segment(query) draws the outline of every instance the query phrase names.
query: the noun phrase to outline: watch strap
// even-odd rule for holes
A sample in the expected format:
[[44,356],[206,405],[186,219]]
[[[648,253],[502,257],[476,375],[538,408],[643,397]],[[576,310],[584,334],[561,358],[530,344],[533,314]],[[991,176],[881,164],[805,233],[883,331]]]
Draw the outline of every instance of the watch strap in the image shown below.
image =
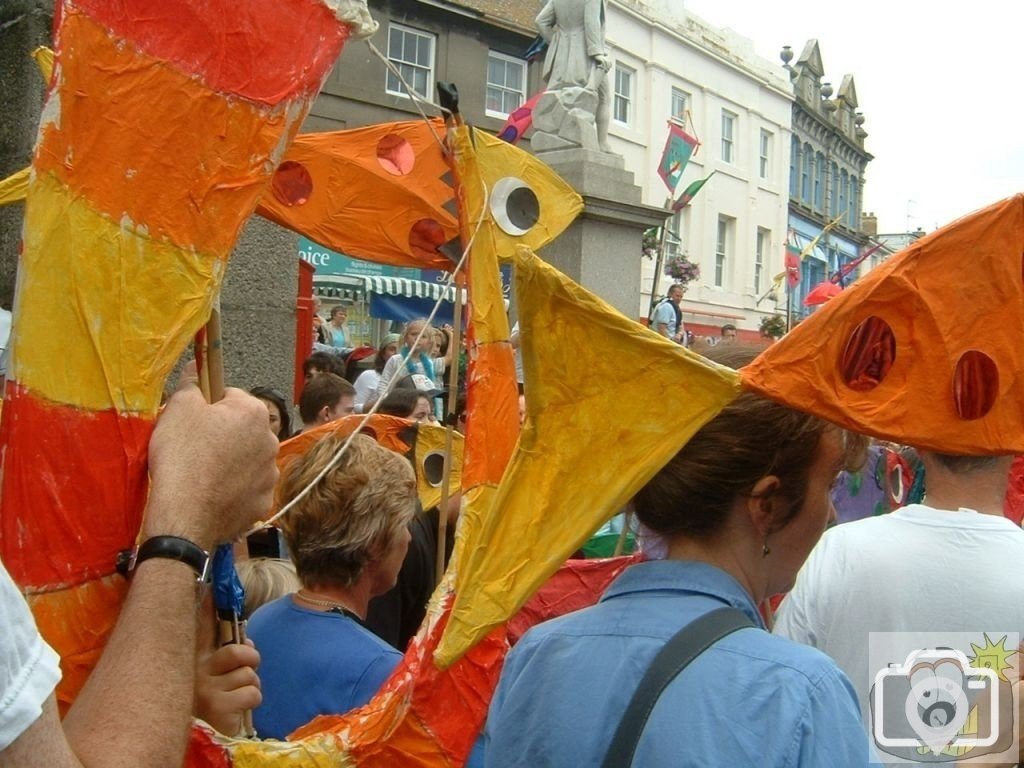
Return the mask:
[[175,536],[166,535],[151,537],[138,546],[133,553],[127,569],[131,573],[140,563],[153,558],[162,558],[180,561],[189,565],[196,571],[198,583],[206,581],[211,559],[209,553],[190,540]]

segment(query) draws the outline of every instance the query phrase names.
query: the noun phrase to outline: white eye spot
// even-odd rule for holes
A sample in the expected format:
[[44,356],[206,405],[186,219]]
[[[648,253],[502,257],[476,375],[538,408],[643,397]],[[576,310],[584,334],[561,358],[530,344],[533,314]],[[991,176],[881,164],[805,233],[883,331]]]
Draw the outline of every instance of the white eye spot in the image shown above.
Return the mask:
[[423,476],[429,485],[436,488],[441,486],[443,478],[444,458],[443,452],[434,451],[427,454],[423,460]]
[[495,221],[504,232],[517,237],[527,234],[539,220],[540,214],[539,200],[533,190],[521,179],[514,177],[504,177],[495,184],[490,197],[490,208]]

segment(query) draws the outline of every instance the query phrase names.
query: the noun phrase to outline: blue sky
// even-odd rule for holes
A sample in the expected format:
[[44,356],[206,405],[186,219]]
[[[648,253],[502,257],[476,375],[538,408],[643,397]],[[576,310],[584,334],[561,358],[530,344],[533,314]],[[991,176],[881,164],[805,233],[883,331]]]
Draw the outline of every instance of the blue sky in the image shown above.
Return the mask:
[[865,146],[875,157],[865,175],[864,210],[877,213],[880,232],[898,232],[919,227],[929,232],[971,211],[1024,190],[1024,99],[1020,95],[1020,63],[1024,40],[1024,1],[980,0],[948,7],[897,0],[866,0],[842,4],[810,0],[672,0],[716,27],[730,28],[753,41],[756,52],[771,62],[779,62],[778,53],[788,43],[798,55],[809,38],[818,39],[827,78],[836,88],[845,74],[853,74],[868,136]]

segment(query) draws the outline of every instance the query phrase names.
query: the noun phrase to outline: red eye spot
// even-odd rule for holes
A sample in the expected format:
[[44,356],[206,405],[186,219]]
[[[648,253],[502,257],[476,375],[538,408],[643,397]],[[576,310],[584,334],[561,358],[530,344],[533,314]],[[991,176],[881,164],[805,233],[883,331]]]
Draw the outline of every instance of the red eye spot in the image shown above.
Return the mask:
[[272,182],[272,192],[275,198],[285,205],[290,207],[303,205],[309,200],[313,187],[312,179],[307,169],[300,163],[293,161],[285,161],[278,168],[274,174]]
[[953,379],[953,389],[954,405],[959,416],[966,421],[980,418],[987,414],[993,406],[998,395],[999,385],[998,369],[994,361],[982,352],[972,350],[963,354],[957,364]]
[[883,381],[895,361],[896,355],[896,343],[894,334],[890,326],[878,316],[869,316],[858,325],[850,335],[840,361],[840,371],[842,379],[854,391],[868,391],[876,387]]
[[412,171],[415,163],[415,152],[407,140],[395,134],[389,134],[379,141],[377,147],[377,158],[379,163],[384,170],[393,175],[406,175]]
[[436,221],[432,219],[421,219],[414,224],[410,231],[409,240],[410,247],[416,255],[426,258],[435,258],[438,254],[438,248],[445,243],[446,239],[443,227]]

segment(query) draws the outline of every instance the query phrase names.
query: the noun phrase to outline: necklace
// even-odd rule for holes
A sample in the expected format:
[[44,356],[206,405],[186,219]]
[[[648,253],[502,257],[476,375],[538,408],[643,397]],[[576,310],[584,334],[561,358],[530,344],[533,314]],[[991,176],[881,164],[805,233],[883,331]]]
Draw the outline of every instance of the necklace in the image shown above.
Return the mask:
[[337,600],[324,600],[313,597],[304,590],[300,590],[295,593],[297,597],[303,601],[315,606],[327,608],[328,612],[339,613],[361,622],[362,621],[356,613],[342,603]]

